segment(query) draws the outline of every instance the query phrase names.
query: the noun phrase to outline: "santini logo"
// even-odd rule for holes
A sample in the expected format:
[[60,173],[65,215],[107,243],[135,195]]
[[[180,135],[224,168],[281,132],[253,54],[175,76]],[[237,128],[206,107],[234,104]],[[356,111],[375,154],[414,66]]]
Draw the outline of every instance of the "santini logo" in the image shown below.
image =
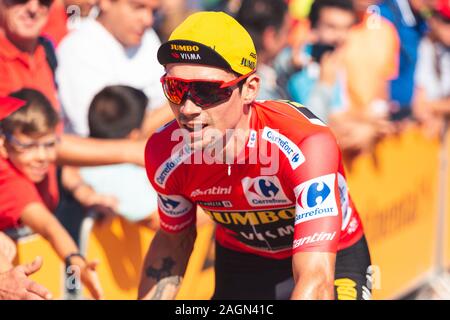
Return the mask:
[[294,240],[293,247],[294,249],[304,245],[307,244],[311,244],[316,242],[327,241],[331,241],[335,238],[336,232],[330,233],[325,232],[321,232],[320,234],[316,232],[311,236],[302,237],[302,238]]
[[275,144],[286,156],[289,160],[291,166],[293,170],[299,167],[305,160],[304,156],[301,151],[296,144],[289,139],[285,136],[278,132],[266,126],[263,131],[263,139]]
[[231,186],[227,187],[217,187],[215,186],[204,190],[198,189],[192,191],[190,196],[192,197],[196,197],[206,195],[226,195],[231,194],[232,187]]

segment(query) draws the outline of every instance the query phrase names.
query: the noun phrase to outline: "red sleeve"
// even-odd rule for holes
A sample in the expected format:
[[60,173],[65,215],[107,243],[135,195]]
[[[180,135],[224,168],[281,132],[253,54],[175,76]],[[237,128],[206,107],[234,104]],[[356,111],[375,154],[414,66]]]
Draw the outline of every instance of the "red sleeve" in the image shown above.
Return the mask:
[[26,206],[35,202],[44,203],[34,183],[31,182],[21,175],[10,166],[7,161],[2,159],[0,165],[0,230],[2,230],[17,226],[22,213]]
[[196,204],[190,200],[187,196],[183,195],[183,190],[181,189],[182,183],[177,183],[177,178],[179,179],[181,173],[179,168],[183,154],[178,153],[169,154],[165,156],[158,153],[161,148],[158,148],[157,138],[154,135],[147,143],[145,153],[145,160],[147,175],[151,184],[157,192],[158,196],[158,210],[160,218],[160,225],[163,230],[167,232],[175,233],[179,232],[196,223]]
[[335,138],[329,131],[321,131],[303,140],[299,145],[306,161],[294,171],[286,164],[285,178],[289,183],[294,191],[296,199],[296,212],[294,232],[293,252],[336,252],[340,236],[342,220],[337,174],[339,166],[340,154]]

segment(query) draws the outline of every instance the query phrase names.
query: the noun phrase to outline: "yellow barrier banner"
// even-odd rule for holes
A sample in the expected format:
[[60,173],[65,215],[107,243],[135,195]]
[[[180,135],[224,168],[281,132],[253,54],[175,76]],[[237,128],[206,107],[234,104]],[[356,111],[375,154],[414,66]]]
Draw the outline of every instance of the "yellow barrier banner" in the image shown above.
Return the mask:
[[[116,218],[108,225],[95,225],[89,239],[87,257],[91,260],[99,260],[98,273],[104,292],[104,299],[124,299],[128,300],[136,299],[144,259],[156,231],[154,231],[144,225],[129,222],[122,218]],[[212,295],[214,288],[214,279],[213,266],[206,263],[213,243],[214,226],[210,223],[202,226],[197,230],[198,234],[194,249],[190,259],[182,285],[176,299],[209,299]],[[84,295],[89,296],[88,292],[84,289]]]
[[443,193],[445,197],[445,201],[443,202],[445,213],[443,243],[443,267],[448,270],[450,267],[450,130],[447,130],[446,135],[444,148],[443,152],[444,152],[443,156],[445,157],[445,166],[446,172],[444,172],[445,176],[445,181]]
[[373,269],[373,299],[392,299],[404,294],[425,279],[435,265],[437,210],[439,155],[440,146],[438,140],[425,137],[417,127],[407,128],[401,135],[386,138],[377,145],[375,152],[371,155],[364,155],[357,158],[350,164],[345,164],[350,192],[362,219],[371,254]]

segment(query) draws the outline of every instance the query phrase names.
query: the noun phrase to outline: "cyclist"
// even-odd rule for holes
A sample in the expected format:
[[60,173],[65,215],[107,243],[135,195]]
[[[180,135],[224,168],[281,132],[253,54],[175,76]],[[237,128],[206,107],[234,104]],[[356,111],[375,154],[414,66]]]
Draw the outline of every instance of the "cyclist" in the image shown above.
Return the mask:
[[162,128],[149,139],[146,149],[146,168],[149,179],[157,192],[161,228],[154,237],[145,260],[139,291],[139,299],[174,299],[181,284],[196,236],[196,205],[200,206],[216,223],[215,293],[212,299],[361,299],[370,297],[370,285],[366,279],[370,258],[360,219],[349,195],[339,149],[330,130],[305,107],[285,101],[255,101],[260,83],[256,73],[257,57],[254,45],[248,33],[236,20],[222,12],[200,12],[192,15],[174,30],[168,41],[162,44],[158,52],[158,60],[165,68],[166,74],[161,78],[162,86],[176,119]]

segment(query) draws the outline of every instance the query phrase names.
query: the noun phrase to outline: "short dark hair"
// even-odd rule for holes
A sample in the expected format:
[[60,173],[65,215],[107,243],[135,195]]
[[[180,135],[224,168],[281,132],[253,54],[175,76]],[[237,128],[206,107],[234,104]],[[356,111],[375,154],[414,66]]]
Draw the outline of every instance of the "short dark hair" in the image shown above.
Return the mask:
[[88,114],[88,120],[90,132],[90,136],[94,138],[113,139],[125,138],[133,129],[141,128],[147,104],[149,100],[143,91],[129,86],[119,85],[106,87],[96,94],[91,103]]
[[33,134],[43,134],[56,129],[59,121],[59,116],[47,98],[40,92],[36,90],[27,88],[22,89],[12,93],[8,96],[20,99],[26,102],[26,104],[1,121],[0,122],[0,131],[4,134],[12,134],[17,131],[26,135]]
[[284,0],[243,0],[241,4],[240,8],[236,14],[236,20],[248,31],[252,38],[257,52],[263,50],[262,41],[262,36],[265,30],[269,27],[273,27],[277,30],[280,29],[283,24],[288,8]]
[[320,11],[324,8],[330,8],[328,7],[336,8],[354,13],[355,13],[355,8],[352,0],[315,0],[312,5],[310,10],[309,17],[308,16],[312,28],[316,27],[318,23],[320,15]]

